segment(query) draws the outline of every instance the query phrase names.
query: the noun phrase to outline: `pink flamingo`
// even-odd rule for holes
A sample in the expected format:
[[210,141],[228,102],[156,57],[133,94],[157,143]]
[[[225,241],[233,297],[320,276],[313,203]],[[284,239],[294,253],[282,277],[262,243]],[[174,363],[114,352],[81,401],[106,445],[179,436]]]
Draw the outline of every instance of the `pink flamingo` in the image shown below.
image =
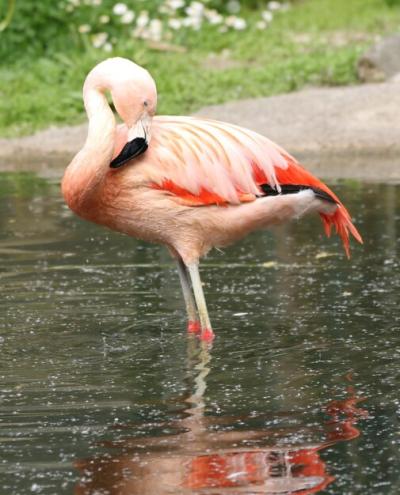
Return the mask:
[[[211,248],[229,245],[254,230],[282,223],[310,212],[319,212],[328,236],[333,225],[343,241],[345,251],[349,257],[349,232],[361,243],[361,236],[353,225],[349,214],[337,197],[328,187],[300,166],[298,162],[279,146],[255,132],[226,123],[193,117],[155,116],[157,95],[155,82],[146,70],[126,59],[112,58],[99,63],[88,75],[83,86],[83,98],[89,121],[88,135],[85,144],[67,168],[62,183],[62,190],[66,203],[78,216],[137,238],[165,245],[176,260],[189,320],[188,331],[199,332],[203,340],[210,341],[214,338],[199,273],[199,261]],[[117,125],[105,95],[109,90],[117,112],[125,124]]]

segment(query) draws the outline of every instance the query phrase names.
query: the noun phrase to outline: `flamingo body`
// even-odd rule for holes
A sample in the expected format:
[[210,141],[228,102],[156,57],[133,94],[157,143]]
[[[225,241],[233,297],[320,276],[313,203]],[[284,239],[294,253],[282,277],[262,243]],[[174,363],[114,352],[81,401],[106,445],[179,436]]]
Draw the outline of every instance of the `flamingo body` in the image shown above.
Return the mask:
[[[328,187],[307,171],[292,157],[276,144],[255,132],[226,123],[192,117],[165,116],[152,118],[155,112],[156,98],[155,85],[150,75],[143,69],[128,60],[116,58],[104,61],[89,73],[84,86],[84,100],[89,119],[89,133],[85,145],[67,168],[62,184],[63,195],[70,208],[81,217],[134,237],[166,245],[172,254],[180,263],[180,275],[189,317],[189,328],[202,328],[202,335],[213,337],[197,268],[199,260],[212,248],[231,244],[252,231],[281,223],[299,217],[308,211],[320,213],[328,236],[333,225],[343,241],[345,251],[349,256],[349,234],[362,241],[346,209]],[[105,88],[110,90],[117,110],[126,124],[117,126],[104,94]],[[191,284],[195,294],[195,302],[190,292]],[[197,319],[196,309],[200,316],[200,326]],[[136,154],[129,161],[129,153]]]

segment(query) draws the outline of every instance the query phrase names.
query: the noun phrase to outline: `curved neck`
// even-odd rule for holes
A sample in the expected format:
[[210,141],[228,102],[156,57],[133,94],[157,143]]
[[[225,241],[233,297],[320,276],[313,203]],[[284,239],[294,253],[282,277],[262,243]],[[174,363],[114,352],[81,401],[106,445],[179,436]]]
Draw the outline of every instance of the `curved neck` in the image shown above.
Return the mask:
[[62,188],[64,196],[71,209],[79,213],[83,213],[82,209],[89,206],[95,198],[109,169],[109,165],[114,151],[116,126],[115,119],[101,88],[84,88],[83,96],[86,110],[89,120],[88,135],[84,146],[71,162],[67,169],[63,179]]
[[[86,88],[85,86],[83,93],[84,102],[89,121],[89,126],[87,139],[85,144],[85,148],[94,146],[96,147],[100,146],[104,150],[105,145],[108,149],[110,144],[106,139],[110,137],[114,138],[115,124],[115,119],[102,89],[100,88]],[[112,148],[111,153],[112,155],[113,150]]]

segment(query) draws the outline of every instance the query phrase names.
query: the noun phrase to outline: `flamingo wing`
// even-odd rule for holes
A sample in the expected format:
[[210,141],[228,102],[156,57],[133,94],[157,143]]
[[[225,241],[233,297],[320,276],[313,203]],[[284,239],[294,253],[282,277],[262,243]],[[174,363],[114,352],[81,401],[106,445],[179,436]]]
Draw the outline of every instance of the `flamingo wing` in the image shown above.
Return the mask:
[[326,233],[329,237],[332,224],[342,239],[346,253],[349,257],[349,234],[362,243],[361,237],[351,220],[349,213],[337,197],[325,184],[303,168],[291,155],[269,139],[252,131],[227,123],[193,117],[168,117],[155,117],[153,127],[153,136],[147,163],[151,162],[154,169],[152,186],[176,197],[181,201],[191,206],[204,206],[213,204],[222,206],[256,200],[260,196],[283,194],[298,191],[305,188],[312,188],[318,197],[337,203],[338,207],[332,215],[320,213]]

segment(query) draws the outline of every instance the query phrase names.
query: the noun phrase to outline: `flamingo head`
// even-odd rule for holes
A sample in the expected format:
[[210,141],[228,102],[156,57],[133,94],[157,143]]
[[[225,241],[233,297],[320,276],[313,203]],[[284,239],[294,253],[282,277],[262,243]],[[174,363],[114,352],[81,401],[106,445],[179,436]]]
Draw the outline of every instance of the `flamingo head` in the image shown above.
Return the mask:
[[108,59],[98,64],[87,76],[84,87],[84,94],[94,89],[103,92],[110,91],[116,111],[127,126],[128,134],[128,140],[118,156],[113,159],[110,165],[113,168],[118,168],[128,161],[146,151],[150,140],[151,122],[156,110],[157,100],[157,94],[155,82],[147,70],[125,58],[116,57]]

